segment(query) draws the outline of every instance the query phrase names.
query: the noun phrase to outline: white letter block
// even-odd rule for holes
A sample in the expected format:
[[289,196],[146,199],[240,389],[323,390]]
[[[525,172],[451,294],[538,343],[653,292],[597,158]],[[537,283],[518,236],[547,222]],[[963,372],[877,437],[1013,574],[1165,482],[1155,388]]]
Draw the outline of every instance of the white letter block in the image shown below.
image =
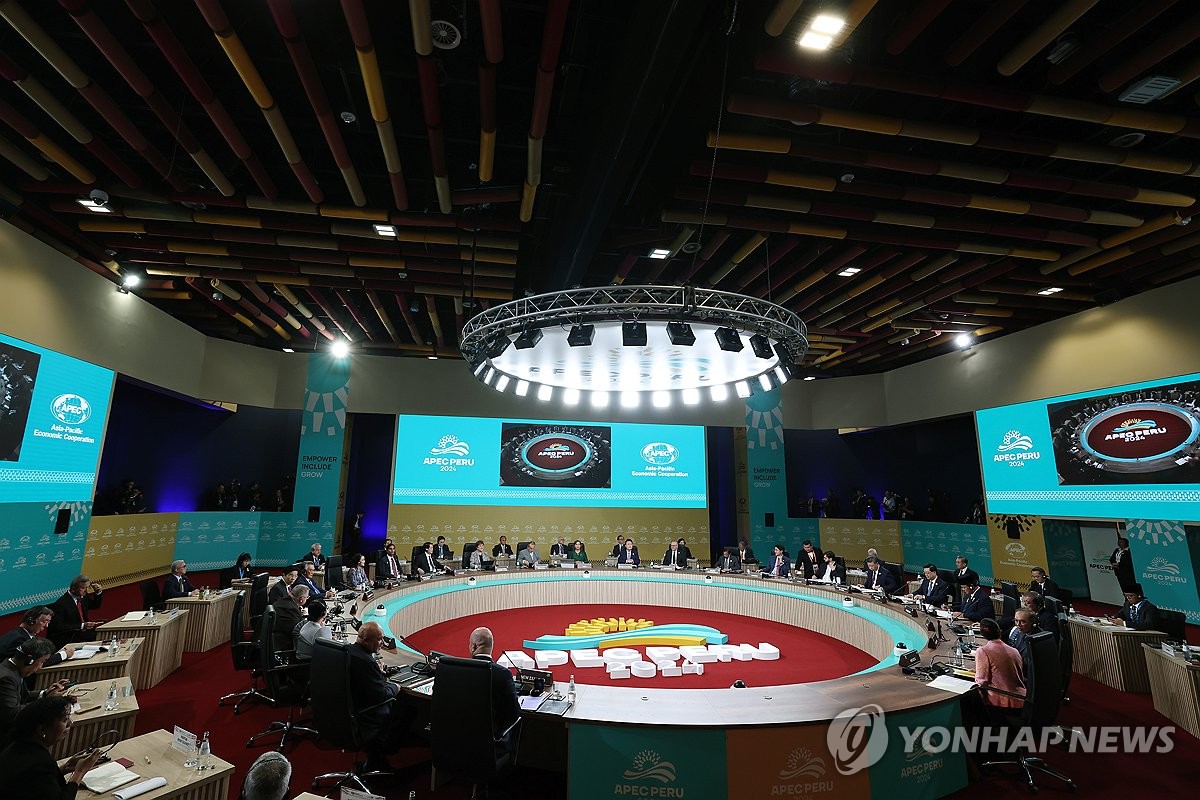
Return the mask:
[[700,675],[704,675],[704,667],[702,663],[684,662],[682,666],[682,673],[685,675],[691,674]]
[[513,666],[519,669],[532,669],[536,668],[536,664],[534,660],[527,655],[522,651],[506,651]]
[[769,643],[759,643],[758,647],[754,652],[753,659],[760,660],[778,660],[780,657],[780,652],[778,648]]
[[614,664],[610,664],[609,667],[608,677],[611,679],[628,679],[631,675],[629,668],[622,665]]
[[645,661],[639,661],[634,663],[630,666],[630,670],[633,676],[641,678],[651,678],[655,676],[657,672],[655,664]]
[[617,663],[630,664],[634,662],[642,660],[642,654],[637,650],[630,648],[611,648],[604,651],[603,657],[606,663]]
[[535,651],[535,657],[538,669],[544,670],[553,666],[566,665],[568,656],[566,651],[556,650],[545,650],[543,651]]
[[717,660],[723,663],[728,663],[732,660],[738,657],[739,650],[736,646],[730,645],[708,645],[708,652],[716,656]]
[[[674,662],[661,662],[659,665],[660,674],[664,677],[678,677],[682,675],[682,669],[674,664]],[[670,666],[664,666],[664,664],[668,665]]]
[[738,661],[749,661],[753,660],[754,649],[747,645],[743,644],[737,646],[732,654],[733,660]]
[[679,658],[680,654],[679,648],[675,647],[661,646],[650,646],[646,648],[646,654],[647,660],[657,663],[664,660],[669,660],[673,661]]
[[604,659],[600,657],[596,649],[570,650],[570,657],[573,664],[578,668],[592,668],[603,667],[606,663]]
[[694,663],[714,663],[718,660],[716,655],[710,652],[706,646],[685,646],[680,648],[680,652],[683,657]]

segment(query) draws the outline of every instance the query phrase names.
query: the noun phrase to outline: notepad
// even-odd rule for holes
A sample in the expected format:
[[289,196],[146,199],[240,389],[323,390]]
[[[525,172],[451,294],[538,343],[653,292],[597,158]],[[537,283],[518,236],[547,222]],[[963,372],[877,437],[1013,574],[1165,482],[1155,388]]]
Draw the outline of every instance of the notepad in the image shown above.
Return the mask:
[[132,611],[126,613],[121,619],[121,621],[126,622],[140,621],[140,620],[144,619],[147,613],[146,611]]
[[543,704],[537,709],[538,713],[563,716],[573,703],[566,699],[559,699],[557,700],[549,700]]
[[538,710],[541,705],[548,699],[548,695],[543,694],[538,696],[528,695],[519,696],[519,702],[521,710]]
[[96,655],[100,650],[99,646],[88,646],[84,647],[77,647],[69,660],[83,660],[88,659]]
[[83,782],[86,787],[96,793],[101,794],[138,779],[138,775],[114,761],[95,768],[85,774]]
[[966,693],[975,687],[974,683],[952,675],[942,675],[925,685],[938,689],[959,695]]

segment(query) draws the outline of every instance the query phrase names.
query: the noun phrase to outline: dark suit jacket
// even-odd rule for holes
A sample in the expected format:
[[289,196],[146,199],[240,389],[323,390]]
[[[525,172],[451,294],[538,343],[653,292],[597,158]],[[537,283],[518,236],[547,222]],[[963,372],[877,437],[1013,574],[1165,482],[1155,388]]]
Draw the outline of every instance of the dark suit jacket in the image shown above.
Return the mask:
[[977,583],[980,580],[978,574],[973,570],[968,567],[964,570],[954,570],[954,576],[955,582],[960,585],[968,582],[968,579]]
[[295,649],[295,640],[294,635],[297,625],[305,618],[300,608],[290,596],[272,603],[276,613],[275,623],[272,640],[272,648],[276,651],[286,651]]
[[9,787],[5,796],[13,800],[74,800],[79,787],[67,783],[66,779],[49,750],[40,745],[20,740],[9,745],[0,752],[0,774],[4,774],[5,784]]
[[268,604],[274,604],[283,599],[289,596],[290,586],[281,579],[274,584],[268,593]]
[[377,580],[392,579],[397,579],[401,577],[400,570],[399,559],[396,557],[396,570],[392,571],[388,556],[385,552],[377,561],[375,576]]
[[[775,556],[773,554],[760,565],[761,572],[766,575],[770,575],[774,574],[776,562]],[[790,574],[791,568],[791,563],[788,557],[784,554],[779,571],[779,577],[785,577]]]
[[300,585],[307,586],[310,591],[310,597],[317,598],[323,598],[325,594],[325,590],[321,589],[314,581],[310,580],[304,575],[299,574],[293,586]]
[[1146,600],[1143,600],[1134,620],[1134,607],[1127,602],[1115,616],[1125,621],[1126,626],[1134,630],[1162,630],[1157,607]]
[[805,579],[811,579],[821,574],[824,568],[823,550],[814,547],[813,553],[815,557],[815,562],[811,560],[808,553],[802,548],[797,557],[797,563],[802,570]]
[[[347,648],[350,654],[348,676],[354,712],[364,741],[369,741],[387,730],[393,704],[385,702],[397,695],[398,687],[388,681],[368,652],[356,643]],[[381,703],[378,707],[364,710]]]
[[[520,715],[520,709],[517,697],[517,689],[510,671],[492,661],[487,655],[475,655],[475,660],[485,660],[490,663],[493,728],[493,738],[498,738],[501,732],[510,726]],[[503,741],[497,743],[498,755],[507,752],[509,748],[508,736]]]
[[950,586],[939,578],[936,578],[932,583],[927,579],[922,579],[921,583],[914,594],[925,595],[927,603],[936,606],[941,606],[946,602],[952,590]]
[[741,561],[736,551],[730,553],[728,557],[722,554],[716,565],[721,571],[731,571],[738,572],[742,571]]
[[748,548],[744,551],[738,550],[738,555],[742,563],[749,562],[753,562],[757,563],[757,560],[751,548]]
[[568,556],[570,551],[573,547],[571,543],[561,545],[556,543],[551,546],[550,551],[550,556]]
[[40,692],[31,692],[26,686],[23,678],[10,661],[6,659],[0,666],[0,747],[7,745],[10,740],[11,731],[13,722],[19,710],[34,700],[39,696]]
[[243,571],[237,565],[221,570],[220,577],[220,588],[229,588],[234,580],[252,578],[254,574],[252,568],[247,568]]
[[1110,562],[1113,566],[1114,573],[1118,580],[1119,584],[1122,588],[1136,583],[1132,558],[1129,550],[1124,551],[1118,562],[1118,553],[1121,552],[1119,548],[1115,548],[1110,558]]
[[640,565],[640,557],[638,553],[638,549],[635,545],[631,551],[623,547],[622,548],[618,557],[618,564],[630,563],[635,565]]
[[1053,633],[1056,641],[1060,640],[1059,620],[1057,615],[1049,611],[1044,610],[1036,615],[1036,623],[1041,630]]
[[895,593],[899,587],[895,577],[886,567],[880,565],[878,570],[873,571],[868,568],[866,579],[864,584],[866,588],[878,588],[889,594]]
[[83,624],[89,620],[89,611],[101,607],[103,596],[99,592],[83,596],[81,603],[83,614],[82,619],[74,601],[68,590],[49,607],[55,612],[48,629],[48,636],[57,648],[62,648],[65,644],[78,641],[91,640],[95,634],[83,631]]
[[449,559],[453,557],[452,551],[448,545],[439,545],[435,544],[433,550],[434,558],[440,560],[445,559]]
[[192,585],[186,574],[182,576],[182,587],[179,576],[170,573],[164,580],[163,588],[161,596],[164,601],[180,597],[186,596],[192,592],[194,587]]
[[1030,587],[1030,592],[1041,594],[1043,596],[1059,598],[1059,587],[1055,582],[1047,578],[1043,586],[1035,582],[1031,582]]
[[301,562],[313,562],[317,569],[323,569],[328,559],[323,555],[315,555],[311,550],[301,558]]
[[847,579],[845,567],[835,561],[832,564],[826,563],[820,577],[826,580],[833,580],[840,579],[844,584]]
[[[25,629],[19,626],[0,637],[0,661],[4,661],[12,656],[23,643],[34,637]],[[64,660],[60,653],[54,653],[45,662],[44,666],[54,666]]]
[[[687,564],[687,558],[683,551],[676,551],[675,565],[680,568],[686,568]],[[662,563],[664,565],[671,565],[671,558],[672,552],[669,547],[663,556]]]
[[431,574],[437,572],[441,572],[444,568],[442,564],[438,561],[436,557],[422,550],[413,556],[410,566],[410,575],[417,575],[419,569],[426,574]]
[[974,622],[995,616],[993,605],[988,592],[981,588],[977,588],[975,592],[963,599],[961,611],[964,617]]
[[492,549],[493,558],[502,556],[510,557],[514,555],[514,553],[511,545],[507,544],[497,544]]

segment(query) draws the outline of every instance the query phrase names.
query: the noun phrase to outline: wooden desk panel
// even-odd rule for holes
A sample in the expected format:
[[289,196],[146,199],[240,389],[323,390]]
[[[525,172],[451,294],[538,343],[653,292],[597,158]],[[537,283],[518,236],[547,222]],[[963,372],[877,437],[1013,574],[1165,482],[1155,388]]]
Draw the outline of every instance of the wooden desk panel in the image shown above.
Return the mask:
[[1143,644],[1149,683],[1155,709],[1194,736],[1200,739],[1200,664],[1185,662],[1181,657],[1168,655],[1160,649]]
[[92,744],[100,734],[111,729],[117,730],[122,740],[132,737],[136,718],[140,709],[136,697],[132,691],[132,684],[128,677],[115,679],[119,697],[119,707],[113,711],[106,711],[103,706],[113,680],[102,680],[74,686],[70,693],[76,696],[81,709],[88,709],[99,704],[100,708],[72,716],[72,725],[67,734],[52,750],[56,759],[62,759],[82,750]]
[[34,674],[35,688],[42,689],[63,678],[77,681],[81,684],[116,680],[124,678],[129,678],[135,687],[140,676],[145,648],[143,638],[135,637],[122,642],[119,654],[111,658],[108,653],[100,653],[90,659],[67,661],[51,667],[44,667]]
[[1077,616],[1070,618],[1074,671],[1121,691],[1147,693],[1151,690],[1142,643],[1160,642],[1166,639],[1165,633],[1150,631],[1132,631],[1119,626],[1103,625]]
[[[213,755],[213,768],[203,772],[183,767],[184,754],[171,749],[172,734],[164,730],[157,730],[119,743],[110,753],[111,759],[126,758],[135,764],[130,769],[141,777],[138,781],[161,776],[168,782],[165,786],[140,796],[141,800],[228,800],[230,779],[235,766]],[[112,797],[112,791],[98,795],[82,787],[76,795],[77,800],[93,800]]]
[[178,598],[167,601],[168,609],[174,608],[188,612],[183,650],[187,652],[204,652],[230,640],[230,617],[237,594],[236,590],[223,593],[214,593],[203,599],[195,596]]
[[145,619],[127,622],[115,620],[98,627],[98,639],[114,636],[136,636],[144,639],[141,669],[134,682],[135,689],[146,689],[156,685],[181,665],[187,621],[189,611],[172,610],[155,615],[154,621]]

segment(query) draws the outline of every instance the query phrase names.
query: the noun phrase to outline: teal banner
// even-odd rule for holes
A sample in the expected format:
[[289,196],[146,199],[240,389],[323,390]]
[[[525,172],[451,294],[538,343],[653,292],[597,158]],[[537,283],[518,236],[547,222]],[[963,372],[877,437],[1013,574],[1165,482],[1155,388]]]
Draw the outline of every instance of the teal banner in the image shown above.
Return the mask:
[[569,744],[568,796],[573,800],[598,800],[602,798],[651,797],[701,800],[722,795],[726,784],[725,733],[721,730],[671,729],[613,726],[571,723],[568,728]]
[[308,542],[299,552],[300,556],[315,542],[320,542],[328,553],[332,553],[338,524],[343,463],[351,366],[348,358],[337,359],[323,352],[309,356],[302,425],[293,504],[293,527],[288,534],[299,533],[299,539]]
[[[12,503],[0,505],[0,516],[4,521],[0,536],[0,585],[4,588],[0,600],[0,615],[55,601],[65,592],[71,580],[81,572],[91,516],[92,502],[50,502]],[[54,533],[60,510],[67,512],[69,523],[66,534]]]
[[[934,706],[906,712],[894,712],[886,715],[887,737],[871,737],[870,797],[874,800],[891,800],[898,797],[919,798],[944,797],[965,787],[967,783],[966,756],[961,753],[954,753],[946,746],[951,736],[962,724],[959,702],[944,702]],[[882,757],[877,757],[878,748],[884,750]]]
[[1181,521],[1130,519],[1124,522],[1137,577],[1149,602],[1161,608],[1184,612],[1189,624],[1200,624],[1200,605],[1192,557],[1193,546],[1189,546],[1187,529]]
[[311,544],[319,539],[310,539],[309,527],[304,517],[294,512],[265,512],[261,514],[258,547],[255,564],[261,566],[281,567],[296,562],[311,548]]
[[1044,565],[1053,581],[1061,587],[1071,591],[1074,597],[1083,597],[1089,594],[1088,577],[1079,523],[1075,521],[1065,520],[1044,520],[1043,527],[1048,564]]
[[781,542],[794,544],[788,550],[794,560],[800,542],[809,537],[819,545],[818,531],[814,520],[791,520],[788,516],[787,488],[784,445],[783,416],[780,390],[777,388],[769,392],[753,395],[746,399],[747,488],[749,501],[749,533],[752,547],[760,558],[765,558],[773,545]]
[[970,567],[978,573],[981,581],[988,585],[993,582],[989,536],[987,526],[956,523],[940,523],[916,521],[902,521],[900,527],[905,567],[906,571],[918,574],[925,563],[935,563],[939,569],[951,570],[955,569],[955,558],[959,555],[966,557]]
[[253,558],[257,551],[260,520],[260,512],[182,512],[180,516],[176,532],[174,558],[186,561],[189,571],[216,570],[233,566],[241,553],[249,552]]

